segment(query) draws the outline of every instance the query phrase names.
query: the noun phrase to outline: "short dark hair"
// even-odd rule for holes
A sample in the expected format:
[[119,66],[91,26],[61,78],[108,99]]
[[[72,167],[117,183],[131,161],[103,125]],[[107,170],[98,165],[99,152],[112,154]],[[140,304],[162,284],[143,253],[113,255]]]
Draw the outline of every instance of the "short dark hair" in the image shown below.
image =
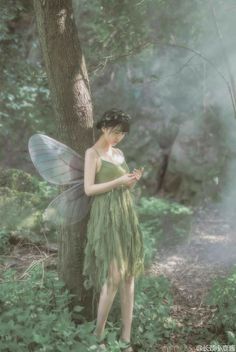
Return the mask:
[[122,110],[114,109],[110,109],[105,112],[100,120],[96,123],[96,127],[97,129],[101,129],[103,127],[113,127],[113,128],[120,124],[121,127],[121,131],[123,132],[127,132],[129,133],[130,128],[130,124],[131,116],[123,111]]

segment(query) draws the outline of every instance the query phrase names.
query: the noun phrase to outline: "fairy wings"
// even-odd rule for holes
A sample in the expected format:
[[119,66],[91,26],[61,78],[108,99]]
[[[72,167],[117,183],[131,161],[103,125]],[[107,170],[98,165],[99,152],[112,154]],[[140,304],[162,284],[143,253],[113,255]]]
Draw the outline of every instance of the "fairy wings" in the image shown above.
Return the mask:
[[62,223],[65,225],[72,225],[82,220],[87,214],[91,206],[92,198],[86,195],[84,191],[84,159],[76,152],[67,146],[46,135],[39,134],[35,134],[30,137],[28,144],[29,153],[32,161],[39,174],[47,181],[53,184],[60,185],[74,185],[60,194],[54,199],[53,199],[44,212],[43,217],[57,225]]

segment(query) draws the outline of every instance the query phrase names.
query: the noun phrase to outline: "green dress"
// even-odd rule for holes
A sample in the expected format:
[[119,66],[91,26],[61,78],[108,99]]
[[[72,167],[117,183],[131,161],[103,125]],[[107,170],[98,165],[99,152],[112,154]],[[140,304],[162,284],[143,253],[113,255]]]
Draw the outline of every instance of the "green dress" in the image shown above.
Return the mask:
[[[135,209],[134,197],[130,189],[125,186],[120,186],[104,193],[101,193],[93,196],[89,220],[87,226],[87,241],[85,249],[85,255],[83,271],[85,278],[84,285],[86,289],[93,287],[96,292],[100,292],[103,285],[108,277],[109,269],[109,265],[115,258],[122,280],[130,275],[137,276],[144,272],[144,256],[143,237],[137,215]],[[120,166],[101,158],[101,168],[96,174],[95,183],[102,183],[110,181],[121,176],[130,171],[128,166],[125,161]],[[108,280],[108,284],[112,284],[112,280]],[[100,157],[98,151],[94,148]]]

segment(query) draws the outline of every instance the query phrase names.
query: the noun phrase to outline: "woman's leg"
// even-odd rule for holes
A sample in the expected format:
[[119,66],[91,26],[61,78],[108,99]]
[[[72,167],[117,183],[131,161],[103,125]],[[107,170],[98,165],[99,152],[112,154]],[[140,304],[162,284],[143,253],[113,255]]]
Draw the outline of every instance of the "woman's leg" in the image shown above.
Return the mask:
[[120,287],[120,292],[121,312],[122,324],[121,339],[130,343],[131,329],[133,315],[134,295],[134,276],[130,276],[129,278],[122,280]]
[[113,260],[110,266],[109,273],[110,278],[112,278],[113,283],[112,285],[108,285],[107,281],[103,286],[100,295],[98,309],[97,318],[97,322],[95,331],[95,335],[98,337],[102,337],[105,327],[108,315],[112,305],[115,296],[120,282],[121,276],[118,270],[117,265],[115,260]]

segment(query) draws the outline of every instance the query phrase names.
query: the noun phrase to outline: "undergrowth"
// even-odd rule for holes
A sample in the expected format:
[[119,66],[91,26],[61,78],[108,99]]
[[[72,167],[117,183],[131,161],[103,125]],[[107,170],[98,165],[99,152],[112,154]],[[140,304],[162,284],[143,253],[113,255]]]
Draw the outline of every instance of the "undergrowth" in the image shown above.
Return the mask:
[[[86,321],[82,324],[76,325],[72,318],[74,311],[83,315],[83,307],[75,306],[72,311],[68,308],[72,297],[54,271],[45,271],[43,264],[39,263],[33,266],[23,274],[19,274],[15,269],[7,269],[3,274],[1,279],[0,302],[1,321],[0,326],[0,352],[48,351],[64,351],[97,351],[97,342],[92,333],[95,328],[95,321]],[[134,312],[133,333],[133,344],[139,346],[139,351],[150,351],[155,343],[170,333],[175,326],[174,320],[170,319],[169,312],[172,299],[169,290],[169,283],[164,277],[156,278],[143,278],[137,283]],[[109,352],[120,352],[121,345],[119,338],[120,325],[119,321],[113,322],[108,320],[106,330],[106,341]]]
[[236,346],[236,266],[231,271],[227,277],[221,278],[223,277],[216,278],[204,302],[216,309],[212,318],[210,322],[215,329],[217,335],[218,332],[223,332],[225,335],[226,342],[232,346]]

